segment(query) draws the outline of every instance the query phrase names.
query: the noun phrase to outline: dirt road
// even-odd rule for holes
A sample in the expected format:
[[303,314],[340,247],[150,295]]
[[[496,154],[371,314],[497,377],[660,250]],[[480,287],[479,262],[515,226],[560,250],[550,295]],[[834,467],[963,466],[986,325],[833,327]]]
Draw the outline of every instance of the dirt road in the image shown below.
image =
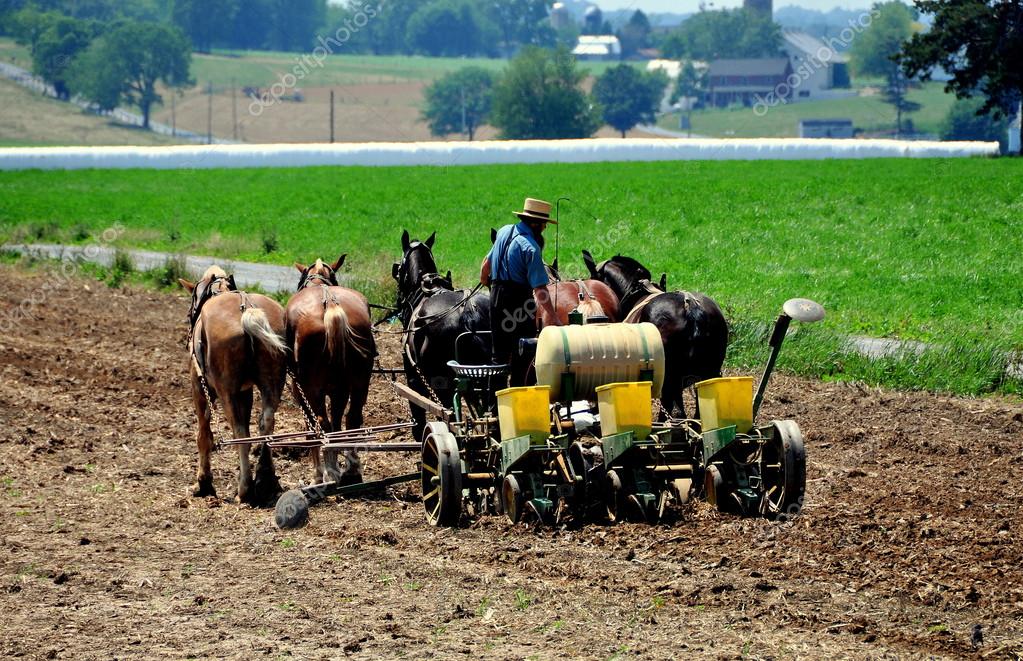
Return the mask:
[[[784,525],[725,517],[698,503],[680,512],[670,524],[537,529],[490,516],[451,530],[429,528],[413,490],[400,488],[378,498],[321,504],[302,530],[281,532],[270,525],[270,512],[233,504],[235,456],[222,450],[213,459],[220,500],[186,497],[195,470],[194,421],[187,397],[183,297],[129,289],[118,291],[84,278],[55,293],[40,294],[44,274],[0,266],[0,319],[28,297],[45,298],[18,327],[0,336],[0,657],[104,659],[202,656],[328,658],[508,658],[963,657],[1017,658],[1023,654],[1023,490],[1023,407],[1018,402],[893,392],[780,377],[767,397],[766,418],[795,418],[804,430],[809,455],[807,505],[799,519]],[[366,424],[383,424],[406,415],[382,379],[375,382]],[[371,476],[412,467],[413,458],[367,458]],[[306,466],[281,458],[278,472],[292,486],[309,472]],[[384,363],[398,364],[393,336],[382,336]],[[298,429],[299,416],[290,404],[280,426]],[[984,642],[976,653],[970,641],[972,626],[981,624]]]

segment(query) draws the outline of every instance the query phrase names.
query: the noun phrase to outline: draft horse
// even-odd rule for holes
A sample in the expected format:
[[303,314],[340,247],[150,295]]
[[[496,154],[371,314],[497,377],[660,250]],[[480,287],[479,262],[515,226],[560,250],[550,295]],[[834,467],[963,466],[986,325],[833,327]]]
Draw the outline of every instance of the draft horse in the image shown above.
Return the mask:
[[[417,392],[432,399],[431,390],[445,407],[451,406],[455,385],[453,372],[447,363],[455,358],[456,337],[465,332],[486,333],[467,337],[458,347],[458,359],[464,364],[487,364],[491,362],[490,323],[490,298],[488,293],[478,290],[454,289],[449,271],[446,277],[439,274],[432,250],[435,240],[435,232],[424,241],[412,240],[406,230],[401,236],[402,262],[393,264],[392,275],[397,283],[396,309],[404,330],[402,349],[404,370],[408,386]],[[416,439],[421,438],[426,421],[425,410],[410,402]]]
[[661,402],[665,412],[670,415],[676,406],[684,417],[683,391],[699,381],[720,376],[728,340],[728,326],[723,314],[716,302],[704,294],[685,291],[665,292],[665,279],[662,274],[659,286],[652,283],[650,271],[633,258],[619,255],[596,264],[590,252],[583,250],[583,259],[592,277],[609,285],[617,295],[625,323],[651,322],[659,329],[665,352],[665,373]]
[[[260,391],[261,407],[258,425],[260,435],[271,434],[274,429],[276,410],[279,406],[286,376],[286,349],[283,338],[285,326],[283,307],[266,296],[239,291],[230,277],[219,266],[211,266],[196,284],[183,279],[178,282],[191,293],[189,316],[190,330],[188,341],[192,397],[198,420],[197,444],[199,455],[197,482],[192,491],[194,496],[215,496],[210,460],[214,440],[211,425],[211,405],[220,400],[226,418],[236,438],[248,437],[254,387]],[[279,490],[269,447],[262,443],[255,479],[251,476],[248,445],[238,445],[239,460],[238,501],[255,504],[268,504]]]
[[[339,285],[336,275],[347,255],[342,255],[334,264],[328,265],[319,259],[309,266],[296,263],[295,267],[301,274],[297,287],[286,308],[286,337],[290,364],[293,369],[293,393],[296,400],[306,406],[324,431],[339,431],[343,424],[350,429],[363,427],[363,410],[367,400],[374,358],[377,354],[367,299],[359,292]],[[336,466],[323,466],[318,448],[311,450],[314,469],[314,483],[327,480],[353,484],[362,480],[360,459],[355,451],[345,451],[345,470],[340,475]],[[327,411],[327,397],[330,401],[329,417]]]

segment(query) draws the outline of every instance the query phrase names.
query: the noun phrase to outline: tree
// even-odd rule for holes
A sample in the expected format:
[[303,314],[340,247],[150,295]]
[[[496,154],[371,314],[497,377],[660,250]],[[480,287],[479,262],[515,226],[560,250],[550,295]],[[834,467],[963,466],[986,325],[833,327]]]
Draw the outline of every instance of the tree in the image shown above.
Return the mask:
[[191,55],[187,39],[176,27],[160,24],[129,21],[121,21],[114,25],[107,34],[95,40],[83,54],[71,66],[69,77],[72,89],[95,103],[102,109],[113,109],[120,102],[138,106],[143,116],[143,127],[148,128],[152,105],[163,101],[155,89],[158,82],[170,87],[178,87],[190,83],[189,74]]
[[913,10],[898,0],[891,0],[887,2],[874,4],[871,14],[872,18],[870,25],[852,41],[850,49],[850,63],[855,75],[862,76],[878,76],[887,78],[893,74],[893,58],[901,53],[903,42],[913,34],[913,22],[916,18]]
[[553,46],[556,40],[556,33],[547,20],[549,3],[545,0],[486,0],[482,5],[487,16],[497,26],[506,51],[511,51],[517,45]]
[[984,100],[977,98],[960,99],[951,107],[940,128],[940,139],[945,140],[965,140],[998,141],[1002,150],[1006,149],[1007,144],[1008,118],[1003,115],[996,118],[983,112]]
[[222,42],[230,38],[234,19],[239,9],[238,0],[173,0],[172,18],[174,23],[188,36],[195,49],[202,53],[210,53],[214,42]]
[[246,0],[240,4],[230,27],[231,33],[229,41],[231,46],[237,48],[255,50],[267,48],[270,44],[274,18],[274,5],[273,0]]
[[70,95],[67,80],[67,72],[74,59],[89,46],[96,33],[96,26],[91,22],[65,17],[55,17],[47,28],[40,33],[31,49],[34,73],[52,85],[59,99],[67,100]]
[[721,10],[701,11],[684,21],[679,28],[666,37],[662,45],[664,57],[706,60],[725,58],[754,58],[779,56],[782,42],[780,27],[767,15],[740,8],[732,10]]
[[432,56],[469,56],[481,53],[493,53],[497,37],[497,31],[494,25],[478,11],[471,0],[436,0],[424,5],[409,18],[406,30],[406,42],[413,51]]
[[626,131],[641,123],[651,123],[655,121],[655,116],[667,83],[666,77],[660,73],[644,73],[627,64],[620,64],[605,71],[596,81],[593,88],[593,95],[600,105],[604,122],[619,131],[624,139]]
[[272,11],[271,46],[283,51],[302,51],[311,48],[315,39],[317,30],[323,25],[326,14],[326,0],[272,0]]
[[492,105],[494,79],[489,71],[480,67],[470,66],[446,74],[437,80],[425,90],[426,107],[421,116],[428,124],[433,135],[442,136],[454,133],[466,133],[470,142],[474,137],[476,129],[488,120]]
[[901,135],[903,114],[919,110],[919,104],[907,100],[909,81],[902,71],[899,61],[903,43],[913,32],[913,22],[916,18],[914,11],[897,0],[890,1],[873,5],[871,16],[872,20],[868,28],[853,41],[850,54],[852,67],[858,76],[883,76],[886,82],[882,90],[882,99],[891,105],[896,109],[896,136]]
[[651,32],[651,26],[647,17],[641,10],[637,9],[632,15],[626,25],[622,27],[618,35],[621,44],[623,57],[629,57],[636,54],[639,50],[648,46],[649,42],[649,36]]
[[985,98],[980,112],[994,115],[996,119],[1011,114],[1018,106],[1023,90],[1023,5],[1020,0],[915,0],[916,7],[922,12],[932,14],[934,19],[929,32],[914,35],[904,46],[903,71],[908,76],[920,75],[927,80],[935,67],[940,67],[953,77],[945,84],[945,90],[963,99],[977,94]]
[[675,88],[670,99],[671,103],[683,102],[687,120],[687,131],[691,137],[691,118],[693,108],[700,104],[707,87],[707,71],[697,72],[691,60],[687,61],[680,71]]
[[579,87],[586,74],[577,69],[575,59],[566,48],[550,50],[528,46],[510,62],[501,80],[495,87],[493,111],[491,123],[500,129],[504,139],[546,139],[583,138],[591,136],[601,125],[599,110]]

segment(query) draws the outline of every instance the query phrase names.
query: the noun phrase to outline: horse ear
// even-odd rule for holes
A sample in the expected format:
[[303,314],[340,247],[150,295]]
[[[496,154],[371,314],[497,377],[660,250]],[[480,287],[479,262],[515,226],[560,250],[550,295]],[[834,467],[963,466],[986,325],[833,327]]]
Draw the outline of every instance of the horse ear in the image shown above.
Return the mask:
[[435,236],[436,232],[433,232],[426,240],[425,242],[424,242],[426,246],[432,250],[433,245],[435,240]]
[[667,273],[663,272],[662,273],[659,280],[659,285],[660,289],[665,290],[666,290],[666,274]]
[[184,279],[179,278],[178,281],[183,288],[189,292],[192,292],[195,288],[196,284]]
[[294,265],[297,270],[301,273],[304,273],[306,269],[306,266],[301,264],[302,263],[295,262]]
[[598,273],[597,275],[596,265],[595,261],[589,251],[584,249],[582,252],[583,259],[589,271],[591,276],[596,280]]
[[237,286],[235,282],[234,274],[227,275],[228,287],[229,290],[237,290]]
[[403,230],[402,237],[401,236],[402,246],[403,252],[407,252],[410,248],[410,238],[409,234],[407,230]]
[[551,263],[551,267],[556,273],[558,270],[558,259],[556,256],[553,261]]
[[494,227],[490,228],[490,236],[491,242],[493,245],[496,241],[497,234],[497,230]]
[[347,254],[342,254],[338,259],[331,267],[334,272],[337,273],[343,265],[346,258]]
[[400,266],[398,262],[392,264],[392,278],[396,280],[398,279],[399,270]]
[[448,269],[446,276],[446,278],[447,282],[451,283],[452,281],[452,272],[449,270]]

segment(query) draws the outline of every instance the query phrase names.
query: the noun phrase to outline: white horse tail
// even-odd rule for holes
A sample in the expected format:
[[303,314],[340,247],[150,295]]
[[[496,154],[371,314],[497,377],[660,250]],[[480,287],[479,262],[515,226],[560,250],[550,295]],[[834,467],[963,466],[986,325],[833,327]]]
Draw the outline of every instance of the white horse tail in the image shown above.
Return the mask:
[[324,315],[324,322],[327,350],[329,357],[339,357],[343,363],[346,357],[346,351],[351,335],[351,329],[347,314],[342,306],[337,302],[327,305]]
[[274,353],[285,353],[287,348],[283,339],[271,328],[265,312],[257,307],[249,306],[242,312],[241,323],[244,333],[253,340],[259,342],[268,350]]
[[582,314],[584,318],[588,318],[596,316],[607,316],[599,302],[592,296],[582,280],[578,280],[576,283],[582,298],[577,307],[578,311]]

